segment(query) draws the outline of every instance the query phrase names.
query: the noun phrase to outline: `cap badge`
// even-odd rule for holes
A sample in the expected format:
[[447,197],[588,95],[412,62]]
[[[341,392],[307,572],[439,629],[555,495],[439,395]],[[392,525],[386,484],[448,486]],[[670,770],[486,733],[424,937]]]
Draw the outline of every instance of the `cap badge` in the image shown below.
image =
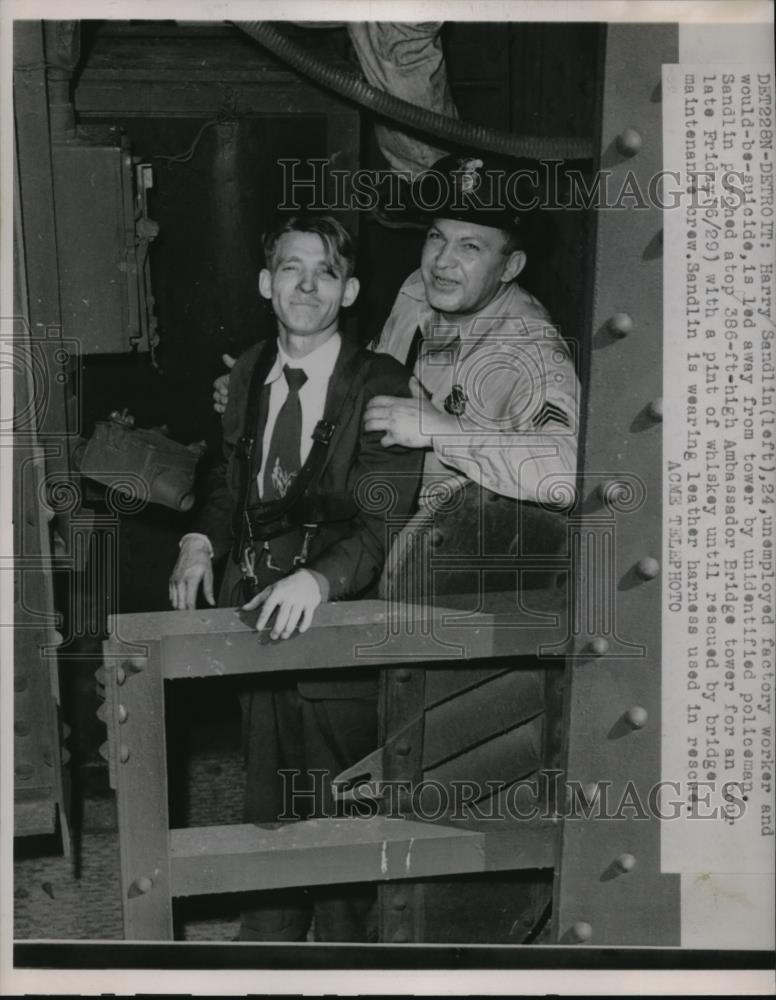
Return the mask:
[[461,193],[467,193],[474,190],[478,185],[480,181],[477,171],[483,167],[483,161],[478,158],[463,158],[459,160],[459,170],[455,171],[456,176],[459,180]]

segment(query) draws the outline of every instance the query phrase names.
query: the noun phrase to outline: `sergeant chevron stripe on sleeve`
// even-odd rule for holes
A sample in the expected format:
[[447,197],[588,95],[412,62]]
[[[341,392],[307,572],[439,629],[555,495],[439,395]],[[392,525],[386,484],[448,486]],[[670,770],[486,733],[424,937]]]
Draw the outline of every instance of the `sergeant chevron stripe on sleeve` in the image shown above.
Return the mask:
[[533,426],[537,428],[546,426],[550,422],[554,421],[559,423],[566,427],[570,427],[570,423],[568,415],[559,407],[549,402],[545,402],[541,408],[532,420]]

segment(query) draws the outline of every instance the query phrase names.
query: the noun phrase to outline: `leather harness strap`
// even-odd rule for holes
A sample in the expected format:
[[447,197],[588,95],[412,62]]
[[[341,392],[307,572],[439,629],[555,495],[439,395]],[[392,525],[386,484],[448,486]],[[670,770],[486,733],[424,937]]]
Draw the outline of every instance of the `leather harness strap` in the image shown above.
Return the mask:
[[257,536],[264,540],[306,524],[345,519],[353,515],[355,508],[351,498],[343,493],[326,499],[315,491],[327,463],[329,447],[341,417],[350,408],[362,386],[371,358],[365,351],[358,350],[341,369],[329,389],[323,417],[316,425],[312,435],[313,443],[308,456],[285,496],[276,500],[249,504],[252,467],[258,428],[260,396],[266,375],[276,355],[276,341],[264,345],[257,358],[250,378],[243,431],[237,445],[239,503],[235,511],[233,557],[239,562],[246,543],[250,545]]

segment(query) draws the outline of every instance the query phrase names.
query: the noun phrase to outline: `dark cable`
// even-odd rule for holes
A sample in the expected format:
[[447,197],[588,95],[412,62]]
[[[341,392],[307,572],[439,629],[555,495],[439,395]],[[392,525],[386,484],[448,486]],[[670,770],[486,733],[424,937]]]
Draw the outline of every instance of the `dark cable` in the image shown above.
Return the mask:
[[319,84],[373,112],[394,122],[457,146],[532,159],[587,160],[592,159],[592,140],[572,137],[555,138],[519,136],[452,118],[407,102],[372,86],[356,75],[321,61],[281,33],[270,22],[233,22],[236,26],[261,44],[281,60]]

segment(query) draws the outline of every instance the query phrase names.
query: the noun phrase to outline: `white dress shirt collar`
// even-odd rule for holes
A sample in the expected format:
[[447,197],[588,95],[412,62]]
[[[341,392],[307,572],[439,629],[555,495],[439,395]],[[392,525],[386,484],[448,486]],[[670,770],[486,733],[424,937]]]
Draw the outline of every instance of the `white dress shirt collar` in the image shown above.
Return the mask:
[[265,380],[265,384],[270,384],[278,379],[282,375],[283,367],[287,364],[290,368],[301,369],[305,372],[308,381],[327,382],[330,378],[336,364],[340,351],[342,339],[340,333],[337,332],[323,344],[302,358],[289,358],[278,341],[278,352],[277,357]]

